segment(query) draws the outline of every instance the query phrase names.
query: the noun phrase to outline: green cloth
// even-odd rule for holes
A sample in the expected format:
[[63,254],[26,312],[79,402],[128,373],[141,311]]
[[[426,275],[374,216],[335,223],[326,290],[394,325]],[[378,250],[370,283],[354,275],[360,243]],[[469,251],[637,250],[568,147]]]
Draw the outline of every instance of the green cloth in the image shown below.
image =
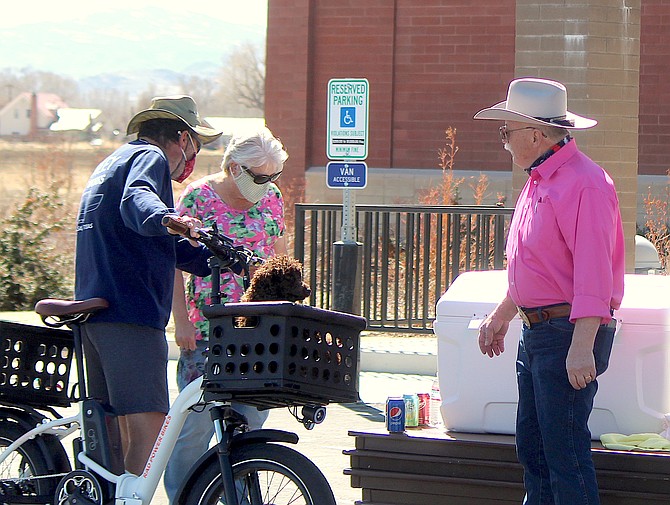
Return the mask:
[[670,451],[670,441],[659,434],[653,433],[644,433],[627,435],[612,433],[607,433],[600,436],[601,442],[605,448],[613,450],[621,450],[660,451]]

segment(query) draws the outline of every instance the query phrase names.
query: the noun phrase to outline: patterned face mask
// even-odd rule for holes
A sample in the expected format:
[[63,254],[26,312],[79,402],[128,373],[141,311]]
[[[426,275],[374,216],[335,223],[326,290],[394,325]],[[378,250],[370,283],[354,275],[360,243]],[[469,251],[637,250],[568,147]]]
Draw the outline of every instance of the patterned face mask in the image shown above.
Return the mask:
[[175,177],[175,173],[171,174],[171,178],[176,182],[181,183],[189,177],[193,173],[196,161],[196,157],[200,149],[200,145],[196,146],[190,134],[188,136],[193,148],[194,153],[191,159],[187,159],[185,151],[182,148],[182,155],[184,162],[184,168],[181,174],[177,177]]
[[237,176],[233,175],[233,178],[243,198],[254,204],[261,200],[267,192],[270,183],[260,184],[261,185],[255,183],[253,177],[244,170],[240,168],[240,172]]

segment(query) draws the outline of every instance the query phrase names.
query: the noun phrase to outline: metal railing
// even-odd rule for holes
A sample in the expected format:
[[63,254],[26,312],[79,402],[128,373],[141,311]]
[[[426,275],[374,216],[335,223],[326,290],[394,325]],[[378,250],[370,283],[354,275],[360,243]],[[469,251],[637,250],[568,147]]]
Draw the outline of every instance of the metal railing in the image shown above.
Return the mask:
[[[367,318],[370,329],[406,332],[427,333],[432,331],[436,302],[460,272],[471,270],[501,269],[505,267],[504,244],[509,221],[514,209],[498,207],[477,206],[356,205],[356,225],[358,232],[358,241],[362,242],[361,315]],[[327,309],[332,306],[332,244],[340,239],[340,229],[342,218],[342,206],[335,204],[295,204],[295,257],[303,262],[306,278],[312,289],[310,304]]]

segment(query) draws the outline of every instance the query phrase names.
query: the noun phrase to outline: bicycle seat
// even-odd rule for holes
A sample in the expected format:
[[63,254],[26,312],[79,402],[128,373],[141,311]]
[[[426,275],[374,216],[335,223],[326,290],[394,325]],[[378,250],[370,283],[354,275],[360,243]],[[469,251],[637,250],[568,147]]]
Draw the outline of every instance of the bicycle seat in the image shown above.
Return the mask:
[[43,317],[64,316],[73,316],[78,315],[91,314],[95,312],[109,307],[109,302],[102,298],[89,298],[91,299],[79,300],[49,299],[39,300],[35,306],[35,312]]

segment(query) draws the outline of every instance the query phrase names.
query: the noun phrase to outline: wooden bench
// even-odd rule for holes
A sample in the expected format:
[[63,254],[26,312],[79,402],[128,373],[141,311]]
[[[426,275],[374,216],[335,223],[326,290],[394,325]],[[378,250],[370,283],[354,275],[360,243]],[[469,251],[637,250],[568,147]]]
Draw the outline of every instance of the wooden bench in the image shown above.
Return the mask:
[[[403,434],[390,434],[386,431],[364,432],[350,431],[349,435],[355,437],[355,449],[344,452],[350,456],[351,467],[344,470],[350,476],[352,487],[362,489],[362,500],[359,505],[433,504],[466,505],[521,504],[523,499],[522,468],[515,455],[514,436],[456,433],[447,433],[431,429],[409,430]],[[596,468],[602,505],[651,505],[670,504],[670,454],[612,451],[604,449],[600,444],[593,443],[593,457]]]

